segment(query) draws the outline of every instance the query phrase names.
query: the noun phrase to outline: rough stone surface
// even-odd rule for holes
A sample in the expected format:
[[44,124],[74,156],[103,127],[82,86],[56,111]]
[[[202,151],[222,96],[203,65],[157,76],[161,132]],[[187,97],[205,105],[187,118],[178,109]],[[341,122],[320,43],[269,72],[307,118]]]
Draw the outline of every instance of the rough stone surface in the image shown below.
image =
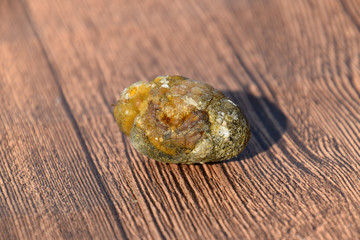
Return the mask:
[[141,153],[155,160],[170,163],[181,163],[188,164],[214,162],[229,159],[238,155],[245,147],[250,137],[250,128],[247,120],[238,106],[220,92],[209,85],[180,76],[160,76],[149,82],[137,82],[124,90],[114,110],[114,116],[122,132],[129,136],[134,147]]

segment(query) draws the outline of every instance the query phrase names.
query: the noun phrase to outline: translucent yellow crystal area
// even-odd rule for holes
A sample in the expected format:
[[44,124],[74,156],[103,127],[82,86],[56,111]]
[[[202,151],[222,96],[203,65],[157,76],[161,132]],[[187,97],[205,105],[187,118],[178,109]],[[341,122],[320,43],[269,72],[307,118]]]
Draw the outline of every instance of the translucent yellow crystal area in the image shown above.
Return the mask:
[[115,108],[114,115],[121,130],[128,136],[133,127],[141,129],[145,134],[149,143],[157,149],[169,155],[174,155],[178,150],[190,152],[208,129],[208,115],[204,109],[213,96],[213,88],[195,81],[189,80],[181,76],[171,76],[157,77],[151,82],[142,82],[136,83],[124,90]]
[[139,82],[130,86],[124,90],[120,97],[120,99],[117,103],[114,110],[114,116],[119,127],[122,132],[129,136],[134,122],[135,117],[147,107],[147,103],[146,99],[147,99],[150,88],[149,84],[145,82]]

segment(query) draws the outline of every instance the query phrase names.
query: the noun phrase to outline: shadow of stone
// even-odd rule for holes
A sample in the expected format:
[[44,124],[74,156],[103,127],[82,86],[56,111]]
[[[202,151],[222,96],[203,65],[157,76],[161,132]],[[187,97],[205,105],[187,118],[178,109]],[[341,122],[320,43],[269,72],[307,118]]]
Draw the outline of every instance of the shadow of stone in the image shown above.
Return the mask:
[[266,151],[279,141],[284,133],[286,132],[287,126],[287,119],[283,112],[273,103],[264,97],[257,97],[251,94],[240,91],[223,91],[223,93],[238,105],[239,105],[249,122],[251,129],[251,137],[244,151],[236,157],[224,162],[244,160],[255,156]]

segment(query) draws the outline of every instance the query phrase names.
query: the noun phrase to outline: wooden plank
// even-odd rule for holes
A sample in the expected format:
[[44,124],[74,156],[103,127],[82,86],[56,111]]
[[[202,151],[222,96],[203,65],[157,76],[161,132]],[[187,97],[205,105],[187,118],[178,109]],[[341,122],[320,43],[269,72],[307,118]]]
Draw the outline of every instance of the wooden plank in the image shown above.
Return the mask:
[[[1,70],[1,96],[2,108],[0,126],[1,134],[0,213],[0,239],[35,239],[82,238],[101,237],[112,238],[126,234],[122,230],[122,225],[114,211],[114,206],[105,188],[95,167],[91,165],[91,160],[81,144],[84,144],[71,112],[49,64],[42,45],[27,18],[22,5],[16,2],[8,1],[6,6],[2,5],[2,19],[1,56],[0,60]],[[17,31],[15,37],[13,29]]]
[[[148,1],[51,1],[4,2],[1,6],[0,70],[1,76],[1,115],[0,238],[8,238],[193,239],[280,239],[308,238],[313,239],[360,239],[360,163],[359,142],[360,84],[358,4],[353,1],[289,1],[283,0],[261,1],[171,1],[160,0]],[[112,116],[111,103],[115,102],[121,90],[132,82],[166,74],[179,74],[207,82],[220,89],[241,105],[252,126],[253,136],[245,152],[237,158],[225,163],[189,166],[162,164],[139,155],[117,128]]]

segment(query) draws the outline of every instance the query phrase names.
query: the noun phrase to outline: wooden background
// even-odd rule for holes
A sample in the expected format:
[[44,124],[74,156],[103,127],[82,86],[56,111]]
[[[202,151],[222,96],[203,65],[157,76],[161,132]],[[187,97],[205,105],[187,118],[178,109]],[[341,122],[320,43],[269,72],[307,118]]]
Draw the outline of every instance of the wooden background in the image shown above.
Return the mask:
[[[360,239],[360,4],[358,0],[175,0],[87,0],[79,1],[1,0],[0,8],[0,239],[326,239]],[[251,124],[253,134],[246,151],[234,159],[223,163],[191,166],[163,164],[139,155],[120,132],[113,119],[111,106],[125,87],[134,82],[167,74],[179,74],[208,83],[223,91],[243,109]]]

